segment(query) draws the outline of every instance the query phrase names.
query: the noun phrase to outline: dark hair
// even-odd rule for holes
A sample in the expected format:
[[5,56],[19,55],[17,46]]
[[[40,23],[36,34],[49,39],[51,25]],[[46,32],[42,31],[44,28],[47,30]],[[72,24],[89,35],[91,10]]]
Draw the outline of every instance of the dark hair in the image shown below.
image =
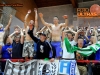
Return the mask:
[[71,34],[73,37],[75,34],[69,31],[67,34]]
[[83,36],[79,36],[78,39],[84,39]]
[[21,35],[20,34],[16,35],[15,33],[14,38],[15,41],[15,38],[21,38]]
[[38,34],[46,37],[46,34],[44,33],[40,33]]
[[57,18],[59,17],[57,16],[53,16]]
[[18,26],[14,26],[14,29],[17,29],[15,28],[19,29]]

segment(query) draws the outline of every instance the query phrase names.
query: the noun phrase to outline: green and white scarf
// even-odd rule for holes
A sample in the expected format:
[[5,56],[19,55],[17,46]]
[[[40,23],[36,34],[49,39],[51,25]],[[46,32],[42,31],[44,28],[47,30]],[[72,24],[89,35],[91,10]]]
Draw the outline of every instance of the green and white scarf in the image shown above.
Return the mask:
[[74,46],[71,45],[68,39],[69,38],[65,38],[64,40],[65,44],[65,49],[66,47],[67,52],[72,53],[75,51],[76,51],[82,55],[85,56],[89,56],[93,53],[95,53],[100,47],[100,41],[99,41],[96,43],[92,45],[88,46],[85,48],[81,48]]

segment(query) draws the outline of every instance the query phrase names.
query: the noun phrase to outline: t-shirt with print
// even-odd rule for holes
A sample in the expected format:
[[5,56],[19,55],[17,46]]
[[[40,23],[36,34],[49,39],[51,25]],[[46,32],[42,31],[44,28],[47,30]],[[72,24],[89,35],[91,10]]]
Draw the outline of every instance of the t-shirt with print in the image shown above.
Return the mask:
[[12,45],[4,45],[2,48],[1,52],[2,54],[2,59],[10,59],[11,57],[10,53],[9,53],[7,48],[12,48]]

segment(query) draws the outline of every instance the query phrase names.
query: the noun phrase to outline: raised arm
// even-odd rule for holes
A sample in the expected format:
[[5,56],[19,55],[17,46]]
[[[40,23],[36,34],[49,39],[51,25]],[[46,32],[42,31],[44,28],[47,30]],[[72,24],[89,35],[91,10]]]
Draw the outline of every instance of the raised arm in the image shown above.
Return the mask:
[[98,29],[96,25],[94,29],[96,35],[95,35],[97,38],[98,34],[98,30],[97,32]]
[[90,31],[90,26],[91,28],[89,21],[88,23],[88,28]]
[[52,30],[48,27],[47,27],[50,33],[52,33]]
[[23,44],[24,42],[24,36],[22,28],[21,31],[21,36],[20,43]]
[[89,38],[85,35],[84,36],[87,42],[89,42]]
[[24,19],[24,27],[26,30],[27,26],[27,21],[26,21],[28,17],[31,12],[31,10],[28,10],[28,11]]
[[38,18],[37,9],[36,8],[34,9],[35,15],[35,27],[38,28]]
[[76,32],[78,33],[75,33],[74,40],[76,43],[78,40],[78,36],[81,31],[81,29]]
[[76,32],[70,28],[68,29],[70,30],[65,30],[62,32],[69,32],[69,31],[75,34],[78,32]]
[[61,25],[60,23],[61,27],[65,27],[68,26],[68,18],[67,20],[68,16],[66,15],[64,15],[63,18],[65,19],[65,23],[61,23]]
[[88,36],[88,33],[90,29],[90,23],[88,21],[88,27],[86,31],[86,36]]
[[39,40],[38,38],[34,36],[33,32],[33,30],[34,32],[33,27],[29,27],[29,29],[28,33],[31,38],[37,43]]
[[47,27],[48,26],[44,26],[39,32],[40,32],[44,31]]
[[36,8],[34,9],[35,15],[35,20],[34,31],[33,30],[34,35],[35,35],[38,29],[38,20],[37,9]]
[[52,25],[44,21],[43,16],[43,14],[41,13],[39,13],[39,16],[43,24],[44,25],[48,27],[52,27],[50,26]]
[[14,34],[18,33],[18,31],[14,31],[13,33],[8,36],[10,42],[12,45],[12,41],[13,39],[12,38]]
[[12,19],[12,15],[10,15],[10,18],[8,24],[4,29],[5,31],[8,30],[11,24]]
[[39,32],[40,33],[46,29],[47,27],[48,26],[44,26],[42,29],[37,32],[36,33],[37,36]]
[[62,35],[62,41],[64,41],[65,36],[65,32],[63,30]]
[[21,30],[22,29],[18,24],[17,27]]
[[93,44],[97,42],[97,32],[95,28],[94,29],[94,35]]
[[87,29],[86,32],[85,36],[88,36],[88,33],[90,29]]

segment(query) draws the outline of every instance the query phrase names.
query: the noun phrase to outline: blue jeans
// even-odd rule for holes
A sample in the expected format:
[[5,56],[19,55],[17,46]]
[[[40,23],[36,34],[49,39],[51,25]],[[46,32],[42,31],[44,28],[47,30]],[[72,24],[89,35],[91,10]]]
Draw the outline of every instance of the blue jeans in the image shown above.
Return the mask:
[[93,75],[92,70],[92,63],[90,63],[87,65],[88,69],[88,75]]

